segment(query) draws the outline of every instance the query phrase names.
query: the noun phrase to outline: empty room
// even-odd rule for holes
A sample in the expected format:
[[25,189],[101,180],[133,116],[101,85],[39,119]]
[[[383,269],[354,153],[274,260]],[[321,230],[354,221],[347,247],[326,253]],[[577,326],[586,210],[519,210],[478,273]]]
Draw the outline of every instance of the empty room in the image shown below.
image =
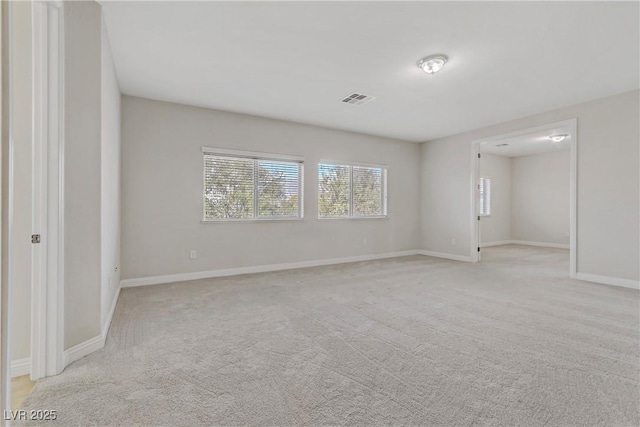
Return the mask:
[[421,426],[640,426],[640,2],[547,2],[153,1],[7,1],[0,4],[1,83],[0,168],[1,394],[3,425],[182,426],[414,425]]
[[[572,277],[575,273],[575,242],[571,238],[575,233],[576,217],[571,213],[575,211],[575,163],[571,159],[576,150],[572,143],[576,138],[572,120],[536,129],[528,129],[508,136],[498,135],[478,142],[477,173],[478,204],[477,229],[481,260],[486,263],[496,261],[504,263],[523,262],[530,266],[540,269],[546,266],[553,268],[564,265],[560,273],[566,277]],[[540,259],[540,264],[536,266],[535,259]]]

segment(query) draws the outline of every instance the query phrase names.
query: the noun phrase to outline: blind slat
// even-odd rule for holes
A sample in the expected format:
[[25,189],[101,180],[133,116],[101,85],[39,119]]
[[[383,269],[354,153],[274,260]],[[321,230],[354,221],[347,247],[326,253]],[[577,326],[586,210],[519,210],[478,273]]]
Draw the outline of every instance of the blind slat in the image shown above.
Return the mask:
[[321,163],[318,168],[318,214],[319,218],[364,217],[375,217],[386,216],[387,212],[386,201],[386,169],[382,167],[371,167]]
[[297,162],[262,160],[222,156],[204,153],[204,220],[216,220],[302,218],[302,164]]
[[318,178],[319,182],[318,195],[319,217],[323,218],[340,217],[347,217],[351,215],[350,208],[350,167],[348,166],[325,164],[319,164],[318,169]]
[[479,185],[479,215],[490,215],[491,211],[491,201],[490,196],[491,182],[490,178],[480,178]]

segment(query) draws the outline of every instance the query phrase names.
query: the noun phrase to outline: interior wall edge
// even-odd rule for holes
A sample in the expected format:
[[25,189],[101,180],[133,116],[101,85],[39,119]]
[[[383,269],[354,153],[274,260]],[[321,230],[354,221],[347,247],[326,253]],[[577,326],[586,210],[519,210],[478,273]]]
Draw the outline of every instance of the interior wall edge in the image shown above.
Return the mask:
[[112,321],[115,310],[119,297],[121,289],[120,281],[119,282],[110,306],[107,316],[105,320],[101,326],[101,334],[106,338],[108,331]]

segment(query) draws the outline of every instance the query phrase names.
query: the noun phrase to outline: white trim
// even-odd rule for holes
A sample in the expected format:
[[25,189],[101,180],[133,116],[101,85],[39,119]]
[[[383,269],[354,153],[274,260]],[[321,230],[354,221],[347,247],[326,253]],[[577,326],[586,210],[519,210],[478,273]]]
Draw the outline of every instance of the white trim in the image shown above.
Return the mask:
[[301,221],[305,219],[301,217],[255,217],[244,219],[240,218],[222,219],[202,219],[200,222],[203,224],[209,224],[232,223],[247,223],[276,222],[280,222]]
[[78,344],[64,351],[64,365],[65,367],[74,362],[94,352],[103,348],[105,344],[105,337],[101,334],[100,334],[88,340]]
[[[471,185],[470,199],[471,203],[471,241],[470,256],[473,262],[480,261],[480,254],[477,250],[481,241],[478,220],[477,185],[479,177],[479,162],[478,155],[481,143],[500,138],[511,138],[547,129],[551,129],[557,127],[566,126],[570,128],[571,161],[570,168],[570,241],[569,245],[570,255],[570,263],[569,278],[576,278],[577,266],[577,161],[578,141],[577,118],[574,118],[566,120],[547,124],[503,134],[494,135],[472,141],[471,157],[471,171],[470,175]],[[531,244],[531,242],[518,244]]]
[[127,279],[121,281],[121,287],[125,288],[177,282],[209,278],[231,276],[238,275],[286,270],[338,264],[391,258],[414,255],[420,254],[421,251],[415,250],[408,250],[395,252],[326,259],[317,260],[255,266],[223,269],[167,275]]
[[103,324],[101,326],[101,332],[102,336],[106,339],[112,320],[119,297],[121,288],[120,285],[117,289],[110,307],[109,313]]
[[[50,252],[50,266],[55,266],[50,273],[48,311],[51,320],[48,325],[48,354],[55,355],[47,359],[47,375],[54,375],[61,372],[64,368],[64,321],[65,233],[64,223],[65,213],[64,175],[65,167],[64,155],[65,151],[65,111],[64,107],[65,91],[65,69],[64,65],[65,53],[64,43],[65,37],[64,29],[65,15],[62,1],[50,2],[57,6],[57,21],[58,27],[57,38],[58,53],[57,57],[58,73],[57,77],[58,97],[57,159],[53,157],[50,160],[54,166],[50,166],[49,185],[58,190],[57,194],[50,189],[49,231],[52,252],[57,256],[57,261]],[[57,239],[52,238],[52,233],[57,232]],[[57,172],[57,184],[55,180],[55,172]],[[52,243],[57,240],[57,247]],[[57,208],[57,212],[52,209]],[[55,282],[55,286],[50,285]],[[54,319],[58,321],[54,323]]]
[[31,340],[30,344],[32,365],[30,371],[35,379],[45,377],[46,367],[47,275],[47,255],[46,246],[48,242],[47,223],[47,197],[49,117],[49,57],[49,31],[48,8],[45,3],[34,1],[32,5],[32,34],[33,38],[32,67],[33,76],[32,87],[32,127],[33,131],[32,148],[32,211],[31,232],[41,234],[42,244],[31,244]]
[[279,161],[304,163],[304,157],[302,156],[260,152],[229,149],[202,146],[201,149],[204,154],[224,156],[232,157],[247,158],[257,160],[262,160]]
[[63,173],[64,169],[64,80],[63,11],[61,2],[33,2],[33,37],[34,41],[33,62],[33,195],[34,212],[32,222],[32,232],[40,234],[42,243],[32,246],[31,357],[31,376],[33,380],[60,373],[63,369],[64,305],[64,193]]
[[[10,35],[13,33],[12,2],[0,2],[1,42],[0,53],[3,65],[0,69],[0,92],[2,96],[0,112],[2,116],[0,127],[2,134],[0,152],[0,180],[2,197],[0,201],[2,215],[0,215],[1,225],[0,233],[2,238],[0,247],[1,263],[0,320],[0,409],[4,412],[11,409],[11,358],[11,335],[9,325],[11,314],[12,306],[9,302],[11,298],[12,262],[13,252],[12,248],[13,230],[13,137],[12,109],[13,105],[12,74],[12,63],[13,41]],[[3,420],[0,425],[9,427],[9,421]]]
[[102,349],[105,345],[108,333],[119,297],[120,293],[120,286],[117,290],[112,302],[108,316],[105,321],[101,326],[101,333],[98,335],[90,339],[76,345],[64,351],[63,359],[64,367],[98,350]]
[[625,279],[612,277],[608,276],[603,276],[585,273],[576,273],[576,279],[578,280],[602,284],[633,289],[640,290],[640,281],[636,280]]
[[16,359],[11,362],[11,377],[14,378],[16,377],[30,374],[31,368],[31,358],[24,358],[22,359]]
[[571,136],[570,143],[571,147],[570,170],[570,241],[569,245],[570,255],[570,269],[569,274],[570,278],[575,278],[577,274],[577,188],[577,173],[578,137],[577,118],[569,119],[571,131]]
[[568,249],[571,247],[567,244],[543,242],[522,241],[518,240],[502,240],[504,241],[486,242],[482,242],[480,247],[487,247],[505,245],[511,244],[532,246],[552,248]]
[[486,242],[482,242],[480,246],[481,248],[486,247],[498,246],[510,244],[513,242],[510,240],[502,240],[504,241]]
[[318,165],[322,164],[326,164],[340,166],[352,166],[359,167],[378,168],[387,169],[390,167],[386,164],[368,163],[364,162],[350,161],[339,160],[323,158],[318,161]]
[[481,237],[480,238],[481,229],[478,224],[479,208],[479,192],[480,170],[479,165],[480,141],[472,141],[471,160],[470,183],[471,188],[470,199],[470,215],[471,221],[470,225],[471,235],[471,242],[469,250],[470,254],[469,257],[472,262],[479,262],[481,258],[481,254],[476,248],[480,247]]
[[466,262],[473,262],[472,258],[467,256],[458,255],[440,252],[421,250],[419,254],[426,256],[441,258],[457,261]]
[[387,220],[390,218],[387,214],[382,216],[354,216],[332,217],[319,217],[315,219],[318,221],[325,221],[348,220]]
[[568,244],[551,243],[545,242],[519,241],[521,240],[511,240],[508,244],[524,245],[541,247],[554,248],[566,249],[570,249],[570,245]]

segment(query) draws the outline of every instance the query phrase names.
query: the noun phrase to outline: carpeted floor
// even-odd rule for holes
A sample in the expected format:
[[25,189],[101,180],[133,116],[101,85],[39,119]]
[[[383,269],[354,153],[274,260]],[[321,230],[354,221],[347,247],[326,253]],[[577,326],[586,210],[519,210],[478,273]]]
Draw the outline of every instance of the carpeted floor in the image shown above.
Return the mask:
[[639,292],[568,279],[568,251],[509,245],[483,249],[483,263],[471,264],[420,256],[170,284],[122,290],[105,348],[67,367],[61,375],[39,381],[24,407],[57,410],[60,425],[253,425],[266,426],[311,425],[406,425],[639,426]]

